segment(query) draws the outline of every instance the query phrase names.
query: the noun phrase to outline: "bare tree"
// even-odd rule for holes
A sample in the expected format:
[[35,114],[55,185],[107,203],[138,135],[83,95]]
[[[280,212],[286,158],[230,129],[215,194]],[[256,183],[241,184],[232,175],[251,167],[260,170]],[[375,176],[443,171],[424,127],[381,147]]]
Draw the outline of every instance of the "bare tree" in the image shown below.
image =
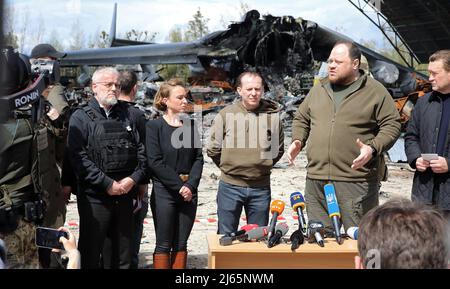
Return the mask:
[[125,33],[125,38],[129,40],[145,42],[154,42],[157,34],[159,34],[156,32],[150,33],[149,31],[145,30],[146,31],[142,31],[135,29],[131,29],[131,30]]
[[183,35],[180,27],[173,27],[169,32],[169,34],[167,38],[168,41],[172,43],[181,42],[183,41]]
[[60,36],[56,29],[53,29],[51,33],[50,34],[49,38],[47,39],[47,43],[53,46],[56,50],[61,51],[65,51],[64,46],[60,41]]
[[21,16],[21,21],[20,26],[18,30],[19,31],[18,42],[18,50],[23,53],[26,40],[27,40],[29,17],[29,11],[28,7],[26,7],[20,12],[22,12]]
[[33,34],[34,38],[34,40],[36,44],[43,43],[43,39],[46,31],[44,19],[41,12],[38,17],[37,24],[35,27]]
[[5,32],[12,32],[13,30],[13,21],[14,7],[11,5],[4,5],[3,9],[3,28]]
[[106,31],[102,30],[101,33],[99,28],[97,28],[96,32],[89,37],[88,44],[87,43],[88,48],[103,48],[108,47],[109,41],[109,35]]
[[80,20],[77,18],[74,22],[71,29],[70,35],[72,36],[70,48],[72,50],[79,50],[83,48],[84,46],[84,36],[82,31],[81,28]]
[[18,37],[16,33],[14,33],[13,23],[14,7],[11,5],[4,5],[3,16],[3,22],[2,22],[4,34],[4,42],[5,44],[17,49],[18,47]]
[[240,1],[239,6],[239,10],[240,18],[242,19],[247,12],[251,10],[249,5],[246,3],[242,1]]

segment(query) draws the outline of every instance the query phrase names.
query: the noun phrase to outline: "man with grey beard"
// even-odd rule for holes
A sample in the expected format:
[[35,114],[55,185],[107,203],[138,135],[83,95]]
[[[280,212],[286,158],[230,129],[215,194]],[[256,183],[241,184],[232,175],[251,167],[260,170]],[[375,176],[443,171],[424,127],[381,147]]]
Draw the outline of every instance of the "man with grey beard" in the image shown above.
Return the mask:
[[[81,254],[81,268],[100,268],[101,254],[104,260],[108,260],[108,264],[103,264],[104,268],[130,268],[133,209],[133,200],[137,193],[137,185],[145,179],[145,153],[137,131],[137,124],[131,119],[128,105],[116,100],[120,92],[119,73],[115,68],[104,67],[96,70],[92,77],[92,89],[95,97],[86,105],[74,112],[70,120],[68,142],[68,146],[71,163],[79,181],[77,199],[80,223],[79,250]],[[111,241],[111,250],[103,250],[104,243],[107,236]]]

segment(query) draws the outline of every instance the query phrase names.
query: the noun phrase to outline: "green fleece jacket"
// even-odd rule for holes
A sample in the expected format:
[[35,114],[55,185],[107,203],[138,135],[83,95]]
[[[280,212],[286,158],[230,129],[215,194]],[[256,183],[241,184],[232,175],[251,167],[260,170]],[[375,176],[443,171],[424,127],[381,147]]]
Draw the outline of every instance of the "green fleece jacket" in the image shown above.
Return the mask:
[[[379,171],[385,168],[382,152],[388,150],[395,142],[400,134],[400,117],[393,100],[389,93],[382,84],[363,73],[361,85],[356,91],[345,97],[336,112],[331,88],[328,78],[323,79],[311,89],[309,93],[296,112],[292,126],[292,140],[300,140],[304,146],[307,140],[306,150],[308,159],[307,172],[307,177],[320,180],[351,181],[375,181],[383,174]],[[367,145],[373,145],[377,151],[377,157],[368,162],[363,168],[356,170],[351,169],[352,162],[361,153],[356,143],[357,138]]]
[[247,111],[241,102],[230,105],[221,110],[215,119],[210,132],[207,154],[221,170],[221,180],[230,184],[247,187],[261,187],[270,185],[270,175],[273,165],[280,159],[284,152],[284,135],[281,121],[279,115],[280,109],[276,103],[268,100],[261,100],[260,106],[254,111]]

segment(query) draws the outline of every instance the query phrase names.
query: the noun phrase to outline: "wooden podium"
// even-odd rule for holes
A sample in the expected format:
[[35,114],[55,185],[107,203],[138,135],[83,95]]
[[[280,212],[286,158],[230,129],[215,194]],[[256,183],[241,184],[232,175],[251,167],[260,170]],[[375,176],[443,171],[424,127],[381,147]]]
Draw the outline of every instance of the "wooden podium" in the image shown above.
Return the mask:
[[207,236],[208,246],[208,269],[270,269],[275,268],[280,269],[321,268],[319,269],[332,268],[354,268],[354,257],[358,254],[357,245],[357,241],[349,239],[344,239],[343,245],[338,245],[334,239],[325,239],[325,247],[321,247],[314,243],[310,244],[306,242],[299,247],[295,252],[291,251],[290,244],[281,243],[269,249],[265,242],[233,242],[233,244],[228,246],[220,246],[219,241],[220,236],[212,233]]

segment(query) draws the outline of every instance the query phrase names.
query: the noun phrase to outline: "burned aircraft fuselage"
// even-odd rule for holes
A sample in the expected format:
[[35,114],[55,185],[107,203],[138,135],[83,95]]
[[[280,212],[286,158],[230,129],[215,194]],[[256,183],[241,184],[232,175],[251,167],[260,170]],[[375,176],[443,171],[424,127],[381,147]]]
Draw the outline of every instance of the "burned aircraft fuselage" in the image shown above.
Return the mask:
[[[190,42],[155,44],[148,44],[138,43],[134,45],[77,51],[68,51],[66,57],[62,59],[61,64],[66,66],[77,65],[98,65],[131,64],[151,65],[166,64],[188,64],[194,74],[210,81],[233,83],[239,74],[244,70],[253,69],[261,73],[265,81],[267,90],[266,96],[282,103],[288,102],[292,103],[292,98],[303,98],[312,86],[314,77],[317,73],[318,68],[317,63],[326,60],[334,44],[340,40],[352,40],[347,37],[311,21],[285,16],[278,17],[270,15],[266,15],[261,18],[259,11],[251,10],[244,17],[242,21],[230,24],[227,30],[214,32],[196,41]],[[375,78],[381,81],[388,87],[394,98],[407,96],[417,90],[417,79],[427,79],[424,75],[417,74],[413,70],[398,64],[375,52],[357,43],[368,62],[369,68]],[[384,74],[380,77],[380,71],[390,71],[389,75]]]

